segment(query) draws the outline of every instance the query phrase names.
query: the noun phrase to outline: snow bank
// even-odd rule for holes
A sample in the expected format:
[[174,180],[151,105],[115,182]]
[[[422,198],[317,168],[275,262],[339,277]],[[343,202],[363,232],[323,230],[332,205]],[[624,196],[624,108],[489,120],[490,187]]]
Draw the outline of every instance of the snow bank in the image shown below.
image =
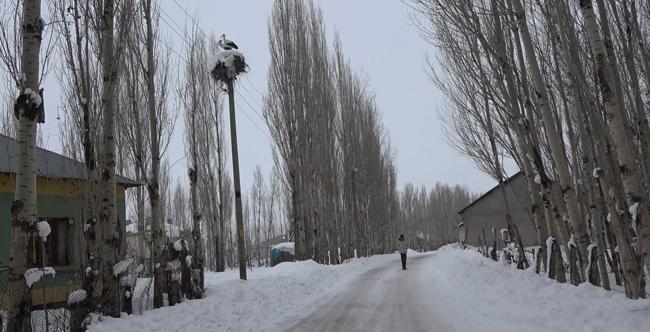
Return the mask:
[[[608,292],[586,283],[578,287],[567,284],[561,284],[535,273],[532,269],[521,271],[508,264],[503,264],[486,259],[474,250],[463,250],[451,245],[432,253],[420,254],[409,252],[416,260],[410,262],[412,267],[402,275],[410,277],[415,286],[413,294],[404,294],[422,302],[422,312],[431,313],[432,321],[441,324],[430,330],[477,331],[622,331],[647,331],[649,322],[650,300],[628,300],[620,292]],[[240,281],[236,270],[219,273],[206,273],[206,297],[200,300],[186,301],[178,305],[145,312],[142,316],[134,315],[118,319],[105,317],[94,322],[90,331],[279,331],[287,329],[292,323],[319,309],[334,296],[344,294],[359,284],[359,280],[366,277],[365,273],[394,266],[399,271],[399,255],[391,254],[358,259],[336,266],[321,265],[312,261],[286,262],[275,267],[254,269],[248,273],[249,281]],[[134,308],[139,295],[152,292],[150,279],[139,279],[134,291]],[[393,278],[378,280],[380,290],[374,295],[391,290]],[[150,295],[146,300],[149,307]]]
[[472,250],[458,250],[448,247],[444,247],[435,253],[427,271],[421,277],[433,286],[423,290],[423,297],[429,299],[432,310],[437,312],[459,331],[644,331],[648,330],[650,306],[650,300],[628,300],[623,294],[616,292],[609,292],[586,283],[577,287],[567,284],[560,284],[547,278],[542,274],[538,275],[532,270],[521,271],[510,265],[503,265],[485,258]]
[[[342,265],[322,265],[313,261],[287,262],[271,268],[258,268],[248,272],[248,281],[239,280],[238,270],[231,270],[221,273],[205,272],[205,282],[207,290],[205,299],[185,301],[175,306],[145,312],[143,316],[133,315],[119,319],[103,317],[101,321],[96,321],[88,331],[191,331],[275,331],[287,329],[286,322],[303,317],[326,299],[353,285],[354,281],[366,271],[387,264],[395,264],[397,270],[400,266],[400,256],[392,254],[352,260]],[[134,292],[134,302],[140,293],[145,292],[144,282],[139,281]]]

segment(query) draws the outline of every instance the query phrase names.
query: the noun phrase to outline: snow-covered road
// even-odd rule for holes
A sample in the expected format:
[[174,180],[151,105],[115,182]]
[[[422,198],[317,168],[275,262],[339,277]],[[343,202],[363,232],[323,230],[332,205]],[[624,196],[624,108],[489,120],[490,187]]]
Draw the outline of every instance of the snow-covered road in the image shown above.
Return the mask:
[[346,290],[321,305],[313,312],[290,327],[288,331],[445,331],[452,331],[451,327],[438,317],[424,296],[423,290],[431,285],[424,277],[428,265],[432,264],[434,257],[429,254],[424,254],[408,260],[408,270],[404,271],[398,261],[388,263],[368,271],[353,283],[354,287]]
[[619,292],[608,292],[588,284],[576,286],[557,283],[529,270],[521,271],[503,263],[490,261],[471,250],[460,250],[450,245],[435,252],[422,254],[409,253],[408,271],[401,271],[399,255],[395,254],[356,259],[338,266],[319,265],[313,262],[283,263],[273,268],[261,268],[249,272],[249,281],[239,281],[237,271],[206,274],[207,295],[205,299],[184,302],[178,305],[118,319],[104,318],[91,326],[90,331],[302,331],[576,331],[647,331],[650,324],[650,300],[629,301]]

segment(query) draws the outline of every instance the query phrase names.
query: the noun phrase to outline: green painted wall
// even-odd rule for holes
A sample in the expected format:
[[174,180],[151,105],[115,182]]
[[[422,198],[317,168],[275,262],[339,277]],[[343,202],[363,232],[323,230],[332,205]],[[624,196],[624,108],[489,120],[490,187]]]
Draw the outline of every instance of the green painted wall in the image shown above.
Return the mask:
[[[48,194],[49,195],[38,195],[38,207],[39,216],[43,217],[60,218],[70,218],[74,219],[74,224],[71,236],[73,240],[69,249],[70,266],[60,267],[55,267],[56,272],[56,277],[49,280],[45,279],[34,285],[33,288],[71,286],[77,283],[80,264],[80,258],[83,254],[84,243],[82,209],[83,200],[77,196],[66,196],[65,193],[60,196]],[[0,292],[5,290],[7,279],[7,273],[6,269],[8,262],[11,243],[11,219],[10,210],[13,199],[13,193],[0,192]],[[125,236],[125,205],[124,200],[118,198],[117,202],[118,214],[118,220],[122,227],[123,233]],[[122,241],[122,252],[125,252],[125,241]]]

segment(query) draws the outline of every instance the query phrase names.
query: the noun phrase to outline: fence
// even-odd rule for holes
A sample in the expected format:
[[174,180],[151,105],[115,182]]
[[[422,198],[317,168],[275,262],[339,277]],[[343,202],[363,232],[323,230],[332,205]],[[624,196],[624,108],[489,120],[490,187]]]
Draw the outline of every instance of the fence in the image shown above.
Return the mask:
[[[56,268],[55,274],[48,273],[42,269],[40,279],[32,284],[29,290],[32,301],[31,305],[30,324],[33,332],[66,332],[70,330],[71,309],[70,295],[77,290],[81,289],[80,275],[78,270],[70,267]],[[153,307],[153,287],[151,278],[140,277],[135,280],[135,286],[130,297],[134,314],[141,314]],[[8,286],[8,269],[0,266],[0,331],[6,331],[7,323],[6,305],[10,296],[14,296]]]

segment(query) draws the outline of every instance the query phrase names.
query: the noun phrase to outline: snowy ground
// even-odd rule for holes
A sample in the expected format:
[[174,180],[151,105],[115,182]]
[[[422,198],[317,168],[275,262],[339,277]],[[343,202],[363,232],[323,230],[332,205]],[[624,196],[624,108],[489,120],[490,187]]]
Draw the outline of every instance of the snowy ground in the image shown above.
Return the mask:
[[470,250],[462,250],[446,247],[436,252],[423,254],[409,254],[409,271],[400,271],[399,255],[387,255],[355,260],[339,266],[323,266],[313,262],[283,263],[273,268],[263,268],[249,272],[249,281],[239,281],[237,271],[206,274],[207,296],[204,300],[188,301],[181,304],[119,319],[105,318],[91,327],[90,331],[211,331],[356,330],[394,330],[392,325],[399,321],[400,330],[456,331],[644,331],[650,326],[650,300],[630,301],[617,292],[608,292],[586,284],[579,287],[558,284],[530,271],[519,271],[510,266],[488,260]]

